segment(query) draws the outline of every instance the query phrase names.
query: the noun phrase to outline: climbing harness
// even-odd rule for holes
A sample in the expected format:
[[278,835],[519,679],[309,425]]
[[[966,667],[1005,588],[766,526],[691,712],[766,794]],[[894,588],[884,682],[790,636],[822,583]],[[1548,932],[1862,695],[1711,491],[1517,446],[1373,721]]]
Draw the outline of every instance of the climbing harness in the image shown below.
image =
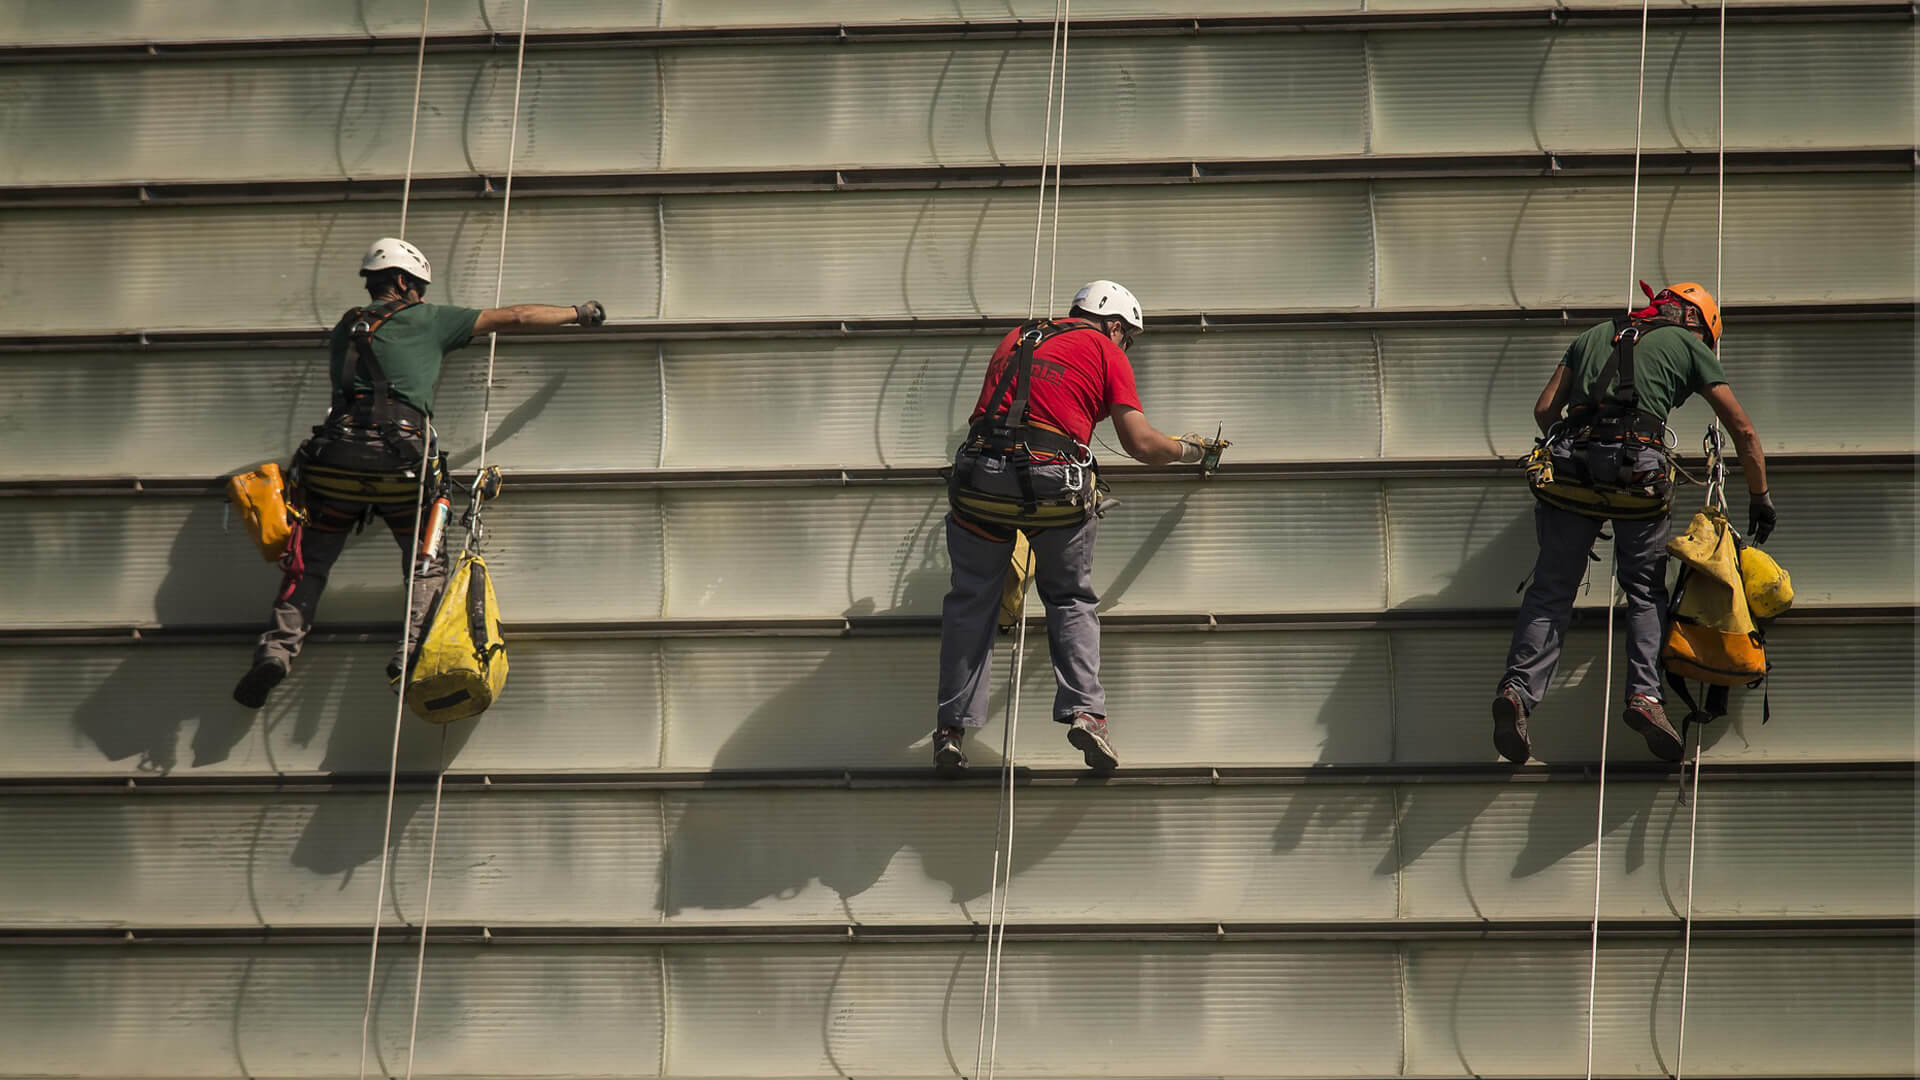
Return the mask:
[[[1590,518],[1624,520],[1653,520],[1669,514],[1678,468],[1666,443],[1666,425],[1657,417],[1640,409],[1634,359],[1638,343],[1655,329],[1681,325],[1662,319],[1646,320],[1622,317],[1614,319],[1613,353],[1596,378],[1596,388],[1614,384],[1595,405],[1575,407],[1540,438],[1524,462],[1530,490],[1539,502]],[[1654,472],[1633,468],[1636,450],[1653,450],[1662,462]]]
[[[360,1080],[365,1080],[375,991],[382,916],[386,900],[392,848],[401,727],[407,703],[405,693],[396,699],[379,879],[372,922],[359,1069]],[[419,928],[404,1080],[412,1080],[415,1059],[426,947],[430,924],[432,891],[446,767],[447,727],[442,727],[437,761],[426,876]],[[481,522],[481,504],[499,490],[498,469],[488,470],[486,463],[497,334],[490,337],[479,472],[466,518],[471,524],[461,558],[469,583],[474,579],[469,558],[477,560],[476,545],[485,534]],[[511,202],[530,0],[523,0],[501,221],[500,265],[496,280],[496,307],[503,291],[507,228]],[[431,0],[423,0],[420,36],[407,165],[402,192],[401,222],[403,236],[409,203]],[[413,537],[420,537],[430,474],[444,475],[444,455],[434,455],[429,426],[418,471]],[[409,559],[406,594],[409,616],[402,620],[402,678],[413,650],[411,602],[420,560]],[[487,627],[490,645],[499,641],[497,623]],[[490,609],[491,589],[483,574],[484,594]],[[372,358],[370,347],[363,352],[362,363]],[[505,664],[501,657],[500,676],[504,680]],[[375,328],[369,319],[368,342]],[[375,393],[375,405],[386,395]]]
[[[1000,977],[1015,831],[1014,780],[1016,736],[1027,627],[1022,590],[1013,618],[1015,639],[1010,674],[1000,773],[995,852],[991,868],[979,1035],[973,1080],[992,1080],[996,1066],[999,1029]],[[1050,53],[1046,113],[1044,118],[1027,326],[1034,322],[1042,229],[1046,210],[1048,147],[1053,144],[1055,192],[1048,311],[1052,310],[1054,281],[1057,277],[1060,159],[1064,144],[1065,76],[1070,20],[1070,0],[1056,0]],[[1024,378],[1016,395],[1022,398],[1016,424],[1025,420]],[[1088,487],[1097,487],[1097,477],[1088,476]],[[1058,118],[1055,107],[1056,86],[1059,98]],[[1018,366],[1010,356],[1009,372]],[[1023,325],[1022,339],[1030,333]],[[1023,347],[1030,361],[1032,351]]]
[[[1085,322],[1059,322],[1042,318],[1022,324],[1016,347],[1007,359],[1002,376],[990,394],[988,412],[973,425],[959,451],[949,481],[949,506],[958,517],[978,525],[1020,528],[1040,528],[1076,525],[1098,512],[1105,490],[1089,448],[1068,436],[1032,422],[1029,412],[1031,368],[1037,346],[1072,332],[1102,333],[1099,328]],[[1062,465],[1066,474],[1066,490],[1058,496],[1042,497],[1035,492],[1032,471],[1036,464]],[[1011,466],[1021,494],[1014,496],[991,491],[975,482],[981,473]]]

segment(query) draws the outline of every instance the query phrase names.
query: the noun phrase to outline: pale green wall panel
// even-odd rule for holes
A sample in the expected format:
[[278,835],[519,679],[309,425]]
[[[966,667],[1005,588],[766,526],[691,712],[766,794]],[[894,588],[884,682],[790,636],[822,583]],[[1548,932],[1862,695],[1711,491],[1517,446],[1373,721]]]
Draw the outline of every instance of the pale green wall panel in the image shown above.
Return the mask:
[[[1100,275],[1127,281],[1153,311],[1366,308],[1372,303],[1369,201],[1378,217],[1379,307],[1501,307],[1613,302],[1620,298],[1618,226],[1628,215],[1624,181],[1482,180],[1379,182],[1319,182],[1186,188],[1077,188],[1064,199],[1056,308],[1064,306],[1079,283]],[[660,309],[659,213],[664,213],[665,317],[679,319],[1002,315],[1027,309],[1018,268],[1031,267],[1031,202],[1025,193],[968,191],[668,197],[660,209],[649,199],[551,199],[522,204],[508,270],[508,300],[602,298],[616,322],[652,318]],[[390,205],[288,204],[237,209],[11,211],[0,213],[0,242],[18,255],[0,273],[7,333],[183,328],[328,326],[355,299],[355,259],[368,237],[393,229]],[[1895,300],[1912,295],[1910,176],[1870,175],[1834,177],[1738,176],[1728,189],[1727,302]],[[1648,279],[1710,275],[1713,240],[1711,183],[1660,179],[1647,184],[1640,270]],[[438,203],[417,207],[416,239],[439,264],[435,295],[460,303],[489,305],[498,238],[495,208]],[[235,305],[180,267],[216,266],[257,286],[254,302]],[[116,266],[126,285],[93,306],[61,302],[105,266]],[[311,253],[290,264],[288,249]]]
[[[1728,334],[1718,349],[1731,385],[1761,435],[1767,453],[1903,452],[1914,448],[1914,325],[1904,320],[1792,324],[1742,323],[1737,309],[1729,312]],[[1385,330],[1380,333],[1387,457],[1516,457],[1530,449],[1538,432],[1530,417],[1533,404],[1581,324],[1566,327],[1476,330]],[[1696,396],[1669,418],[1678,450],[1695,456],[1712,410]]]
[[[0,773],[24,775],[290,773],[315,772],[384,773],[392,751],[394,704],[383,670],[393,643],[350,645],[309,642],[288,679],[258,713],[232,703],[228,690],[250,664],[252,644],[14,648],[0,650],[0,725],[10,750]],[[656,640],[553,641],[518,638],[509,629],[510,689],[480,720],[457,722],[446,728],[445,763],[460,770],[628,770],[656,768],[660,760],[662,696]],[[442,761],[442,730],[410,715],[403,724],[399,763],[402,771],[432,771]],[[387,615],[397,616],[398,590]],[[737,715],[714,723],[739,723]]]
[[[672,318],[795,318],[829,314],[937,317],[1028,311],[1035,203],[1032,191],[957,191],[787,195],[672,197],[665,202],[666,311]],[[1155,310],[1233,310],[1367,306],[1369,266],[1367,196],[1363,183],[1313,183],[1166,188],[1076,188],[1061,199],[1059,257],[1053,308],[1062,315],[1078,285],[1101,276],[1125,282],[1141,299],[1150,328]],[[1053,261],[1049,249],[1042,252],[1042,278]],[[1048,284],[1041,280],[1039,305],[1047,308]]]
[[[1380,153],[1441,153],[1630,148],[1634,145],[1639,29],[1635,26],[1568,30],[1528,29],[1467,33],[1385,32],[1368,36],[1373,91],[1373,150]],[[1726,141],[1729,148],[1901,145],[1912,141],[1912,37],[1873,23],[1796,26],[1739,25],[1727,33]],[[1718,38],[1712,27],[1677,29],[1653,29],[1647,45],[1643,145],[1651,151],[1687,148],[1711,151],[1717,146]]]
[[[1626,234],[1632,211],[1631,182],[1626,179],[1384,181],[1374,184],[1377,221],[1380,307],[1546,307],[1627,302]],[[1903,301],[1913,297],[1913,181],[1910,173],[1812,177],[1734,176],[1726,184],[1724,304],[1853,300]],[[1711,178],[1643,177],[1636,273],[1647,281],[1713,280],[1716,189]]]
[[[0,164],[0,184],[40,184],[214,180],[250,181],[403,176],[407,170],[415,71],[412,54],[402,57],[302,58],[19,66],[0,73],[0,130],[12,150]],[[532,59],[526,72],[515,173],[649,171],[659,168],[660,135],[655,52],[636,50]],[[437,56],[423,68],[413,176],[504,174],[513,118],[514,62],[510,51],[499,57]]]
[[[181,948],[142,952],[101,949],[9,949],[0,960],[0,1026],[10,1033],[0,1076],[58,1075],[95,1078],[272,1076],[337,1078],[357,1075],[367,972],[368,948],[358,945],[322,947]],[[661,957],[656,949],[609,952],[578,947],[504,951],[442,946],[429,950],[422,989],[415,1074],[425,1076],[658,1076],[663,1020]],[[382,949],[367,1067],[383,1076],[406,1072],[415,950],[402,942]]]
[[[142,329],[330,328],[346,309],[367,300],[356,271],[369,242],[398,228],[397,204],[304,203],[240,208],[180,207],[157,213],[149,210],[0,211],[0,242],[12,255],[0,270],[0,333],[83,332]],[[559,200],[519,202],[513,216],[504,302],[577,302],[591,297],[603,300],[614,320],[652,319],[658,309],[658,212],[653,200]],[[411,208],[408,233],[434,265],[433,300],[476,307],[492,307],[499,256],[500,205],[490,202],[418,203]],[[246,283],[244,302],[209,284],[211,279]],[[94,293],[86,306],[58,299],[81,287]],[[117,287],[98,291],[102,275],[110,273]]]
[[[682,49],[666,54],[665,167],[687,169],[1038,162],[1047,103],[1048,43],[929,44],[853,49],[843,47]],[[1085,125],[1071,120],[1066,150],[1072,161],[1258,158],[1365,153],[1367,96],[1361,35],[1298,37],[1260,35],[1224,39],[1088,40],[1070,47],[1070,105],[1090,109]]]

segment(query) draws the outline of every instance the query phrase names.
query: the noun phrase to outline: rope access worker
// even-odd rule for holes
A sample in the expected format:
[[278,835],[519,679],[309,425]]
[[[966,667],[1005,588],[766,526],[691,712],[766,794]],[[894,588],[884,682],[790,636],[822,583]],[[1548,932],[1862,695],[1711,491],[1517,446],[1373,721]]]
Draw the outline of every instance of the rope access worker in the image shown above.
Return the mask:
[[[371,301],[344,314],[330,335],[332,403],[326,420],[297,451],[289,481],[293,502],[301,512],[281,565],[287,570],[266,631],[259,640],[252,666],[233,689],[234,699],[247,708],[260,708],[299,653],[331,571],[351,532],[376,515],[386,522],[400,548],[402,580],[418,559],[409,603],[410,641],[418,644],[435,598],[448,577],[444,532],[427,513],[447,486],[444,455],[439,454],[430,419],[444,355],[492,332],[527,331],[572,324],[599,326],[606,314],[598,300],[571,307],[532,304],[482,310],[423,302],[432,274],[429,262],[416,247],[397,238],[382,238],[370,246],[359,270]],[[407,664],[398,647],[387,667],[388,680],[398,688]],[[422,542],[414,541],[415,515],[420,516]],[[420,469],[428,470],[423,491]]]
[[1078,290],[1067,318],[1033,320],[1008,333],[994,353],[964,441],[954,457],[946,531],[952,586],[943,603],[937,723],[932,742],[935,768],[945,776],[963,775],[968,763],[962,748],[965,731],[986,724],[996,623],[1017,530],[1026,533],[1036,563],[1035,584],[1046,611],[1051,660],[1057,685],[1052,718],[1068,727],[1068,739],[1094,770],[1109,771],[1119,765],[1107,728],[1107,706],[1099,679],[1100,645],[1092,557],[1103,489],[1088,445],[1097,422],[1109,417],[1128,456],[1149,464],[1214,462],[1227,442],[1190,435],[1174,439],[1153,428],[1142,411],[1127,350],[1144,327],[1140,306],[1131,291],[1111,281],[1097,279]]
[[1548,689],[1594,541],[1609,520],[1613,523],[1617,581],[1625,594],[1628,662],[1625,723],[1641,735],[1656,758],[1681,761],[1684,743],[1664,712],[1660,688],[1659,652],[1667,600],[1666,547],[1674,470],[1664,437],[1668,414],[1694,392],[1702,395],[1732,436],[1750,493],[1749,535],[1763,543],[1776,524],[1759,436],[1728,383],[1716,352],[1723,325],[1716,300],[1701,285],[1686,281],[1655,293],[1643,282],[1651,306],[1589,328],[1571,343],[1537,400],[1533,415],[1544,435],[1529,470],[1536,498],[1535,521],[1539,552],[1512,637],[1505,674],[1492,703],[1495,747],[1511,763],[1529,759],[1528,718]]

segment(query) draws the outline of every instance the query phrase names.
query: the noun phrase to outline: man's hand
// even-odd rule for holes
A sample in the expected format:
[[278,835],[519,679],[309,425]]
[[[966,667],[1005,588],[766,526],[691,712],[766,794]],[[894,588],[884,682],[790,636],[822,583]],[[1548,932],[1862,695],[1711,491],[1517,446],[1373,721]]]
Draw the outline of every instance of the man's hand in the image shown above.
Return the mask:
[[1176,438],[1182,448],[1180,464],[1201,464],[1204,471],[1210,472],[1216,467],[1223,451],[1232,445],[1230,440],[1210,438],[1194,433],[1188,433]]
[[1748,536],[1752,544],[1759,545],[1764,544],[1774,530],[1777,523],[1777,514],[1768,492],[1763,491],[1750,495]]
[[575,321],[583,327],[597,327],[604,324],[606,317],[606,312],[603,305],[598,300],[590,300],[574,307]]

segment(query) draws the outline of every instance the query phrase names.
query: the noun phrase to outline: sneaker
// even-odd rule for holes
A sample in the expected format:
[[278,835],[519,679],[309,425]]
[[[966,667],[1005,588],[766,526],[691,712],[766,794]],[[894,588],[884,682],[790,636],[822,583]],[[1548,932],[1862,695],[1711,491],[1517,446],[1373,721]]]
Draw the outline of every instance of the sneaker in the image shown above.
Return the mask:
[[1502,687],[1492,704],[1494,727],[1493,741],[1501,756],[1513,764],[1524,764],[1530,759],[1530,742],[1528,734],[1528,711],[1514,687]]
[[1082,713],[1072,717],[1068,734],[1069,743],[1081,751],[1088,767],[1098,772],[1109,772],[1117,768],[1119,762],[1109,738],[1106,719]]
[[258,709],[263,707],[272,689],[285,678],[288,672],[287,666],[276,660],[267,659],[256,662],[235,686],[232,695],[235,701],[248,709]]
[[966,774],[968,763],[962,748],[965,728],[958,726],[940,726],[935,729],[932,738],[934,768],[939,775],[948,778],[959,778]]
[[1660,759],[1671,762],[1680,762],[1684,754],[1683,741],[1667,719],[1662,702],[1645,694],[1635,694],[1630,697],[1624,717],[1626,724],[1644,737],[1650,752]]

